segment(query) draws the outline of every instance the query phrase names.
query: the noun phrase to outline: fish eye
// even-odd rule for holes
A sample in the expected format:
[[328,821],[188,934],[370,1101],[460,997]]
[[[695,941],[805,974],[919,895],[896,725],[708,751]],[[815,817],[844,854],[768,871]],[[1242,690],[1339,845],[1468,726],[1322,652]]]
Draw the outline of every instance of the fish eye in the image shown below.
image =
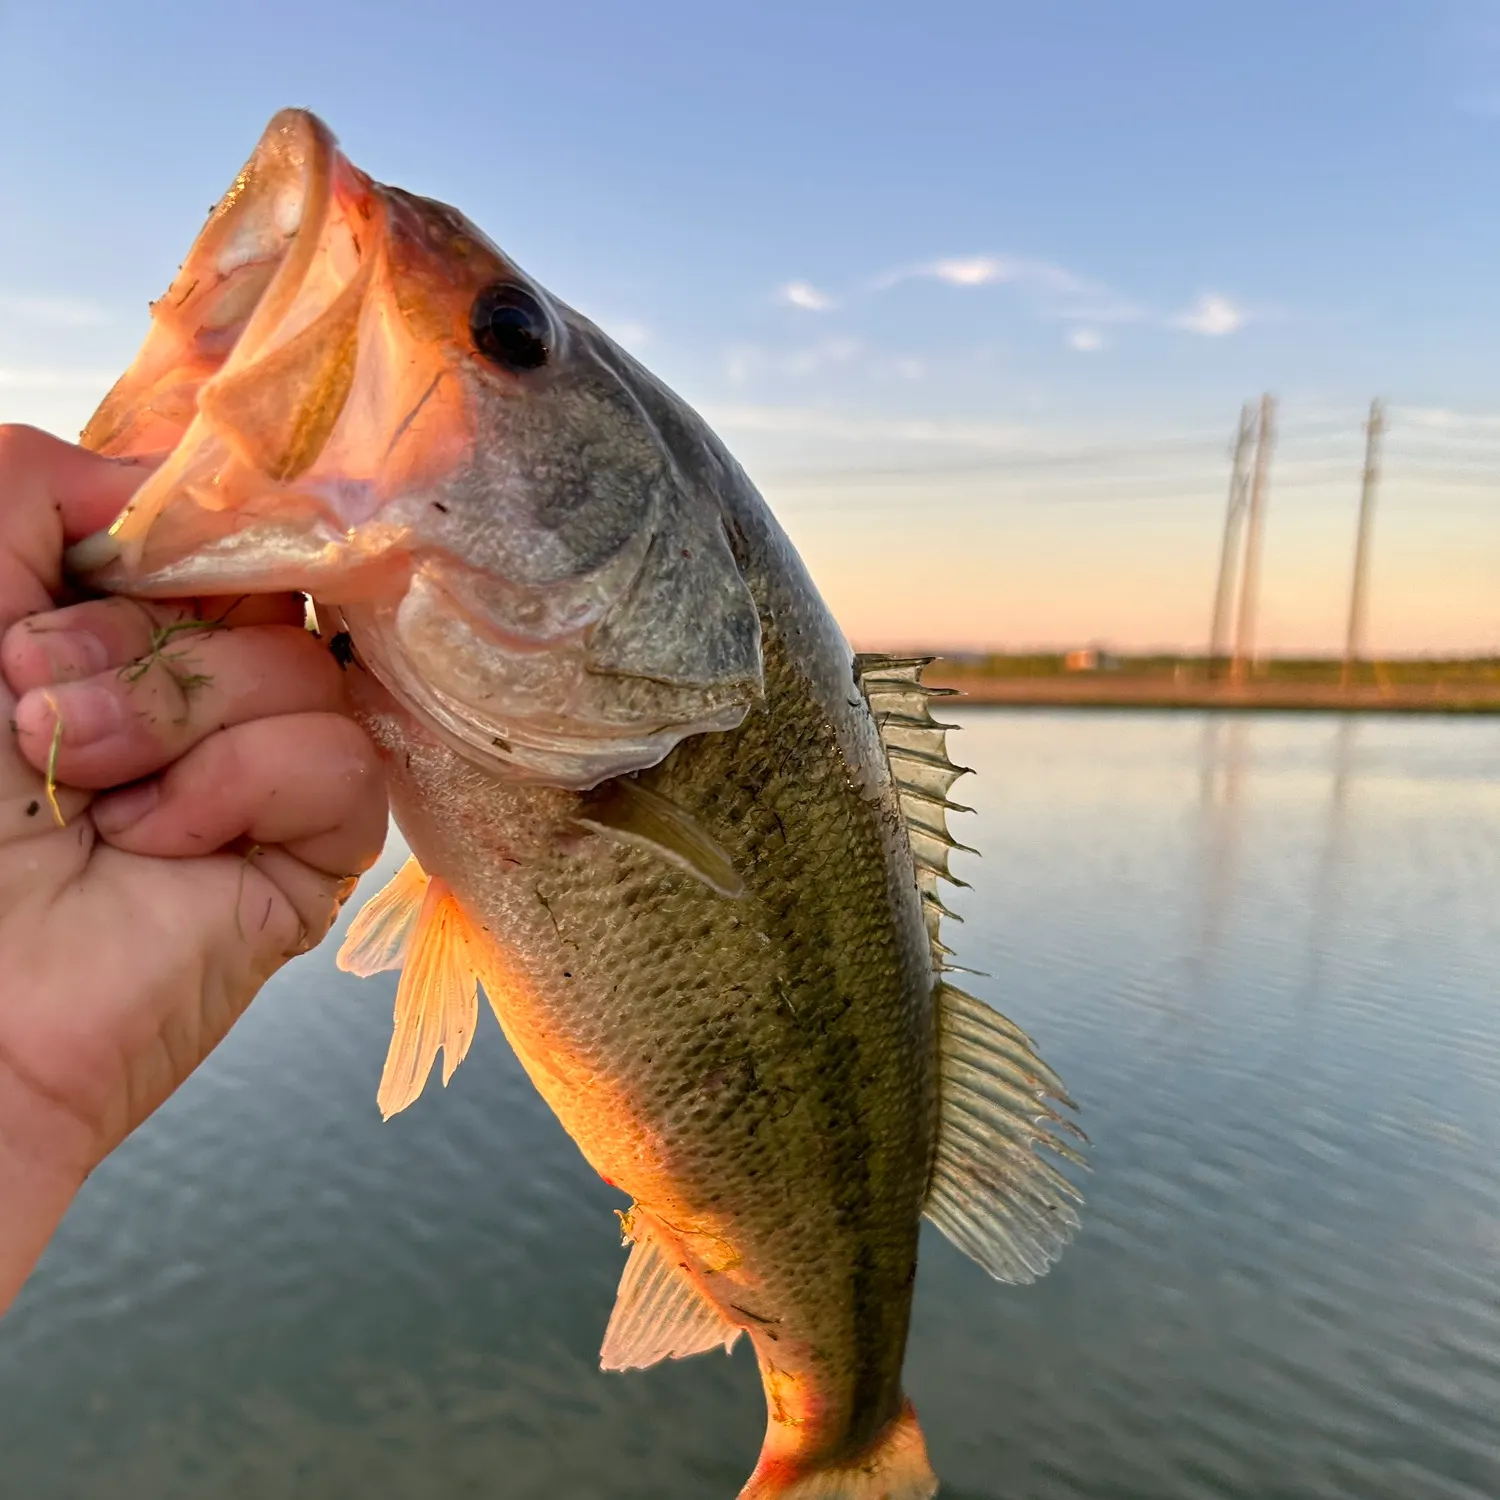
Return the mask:
[[545,310],[530,291],[516,283],[500,283],[486,288],[478,294],[471,309],[470,328],[476,349],[489,361],[502,368],[515,372],[536,370],[549,361],[554,341],[553,325]]

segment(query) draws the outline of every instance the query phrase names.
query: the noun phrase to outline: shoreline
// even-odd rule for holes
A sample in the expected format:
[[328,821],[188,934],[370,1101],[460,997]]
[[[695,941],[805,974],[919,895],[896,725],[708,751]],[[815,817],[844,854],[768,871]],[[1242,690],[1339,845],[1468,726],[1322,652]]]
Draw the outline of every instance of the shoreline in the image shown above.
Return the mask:
[[928,686],[957,690],[963,706],[1023,708],[1133,709],[1436,714],[1500,714],[1500,685],[1436,682],[1424,684],[1355,685],[1346,690],[1336,684],[1258,681],[1234,687],[1229,684],[1110,673],[1007,677],[954,673],[935,663],[923,679]]

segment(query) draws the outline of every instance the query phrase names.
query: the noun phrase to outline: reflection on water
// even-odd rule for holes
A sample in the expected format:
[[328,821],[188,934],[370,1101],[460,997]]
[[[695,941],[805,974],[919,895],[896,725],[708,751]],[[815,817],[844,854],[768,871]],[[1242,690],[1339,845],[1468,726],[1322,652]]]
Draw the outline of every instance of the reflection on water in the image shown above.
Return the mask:
[[[1031,1030],[1082,1103],[1096,1153],[1084,1234],[1050,1278],[1031,1289],[1000,1288],[934,1235],[924,1241],[909,1377],[948,1496],[959,1500],[1492,1499],[1500,1486],[1500,1023],[1494,1002],[1500,973],[1500,724],[1434,719],[968,713],[964,748],[979,816],[962,835],[987,851],[962,869],[960,960],[995,976],[973,984]],[[732,1496],[752,1463],[762,1421],[756,1376],[742,1350],[625,1377],[598,1373],[597,1351],[623,1257],[610,1211],[616,1204],[539,1104],[491,1026],[452,1085],[385,1127],[373,1107],[393,985],[339,977],[325,952],[281,977],[206,1071],[100,1172],[0,1339],[0,1495],[36,1500],[465,1496],[681,1500]]]

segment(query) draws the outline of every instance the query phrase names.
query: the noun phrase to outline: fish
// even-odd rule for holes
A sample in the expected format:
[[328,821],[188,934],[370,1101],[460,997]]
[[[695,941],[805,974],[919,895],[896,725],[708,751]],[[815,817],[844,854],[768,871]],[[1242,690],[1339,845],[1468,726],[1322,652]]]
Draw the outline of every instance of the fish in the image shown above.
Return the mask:
[[377,1099],[387,1119],[415,1102],[442,1056],[445,1085],[475,1040],[481,990],[531,1081],[593,1168],[631,1200],[619,1221],[629,1253],[600,1353],[603,1368],[622,1371],[750,1342],[765,1390],[767,1435],[740,1500],[921,1500],[938,1485],[902,1376],[923,1215],[997,1280],[1024,1283],[1046,1272],[1078,1226],[1079,1189],[1064,1168],[1086,1164],[1072,1100],[1024,1031],[955,984],[939,882],[952,882],[954,765],[918,659],[854,653],[766,502],[703,419],[593,323],[543,288],[455,208],[376,181],[353,166],[316,115],[291,109],[276,115],[153,311],[145,343],[84,430],[85,447],[161,460],[113,526],[76,544],[68,567],[92,588],[145,598],[297,590],[334,638],[359,716],[380,749],[410,860],[350,925],[339,963],[361,976],[399,969],[392,1040]]

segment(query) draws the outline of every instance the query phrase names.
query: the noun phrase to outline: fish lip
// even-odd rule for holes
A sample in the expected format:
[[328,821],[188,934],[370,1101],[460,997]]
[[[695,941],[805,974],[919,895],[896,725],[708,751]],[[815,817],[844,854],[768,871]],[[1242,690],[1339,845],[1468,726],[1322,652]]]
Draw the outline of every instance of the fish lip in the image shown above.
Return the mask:
[[[264,130],[251,161],[257,161],[263,152],[285,154],[301,167],[301,192],[295,225],[280,225],[288,241],[271,280],[255,304],[254,310],[232,346],[235,352],[256,345],[278,327],[303,284],[318,252],[321,233],[330,215],[334,197],[336,168],[342,155],[332,130],[317,116],[304,108],[281,109]],[[240,206],[249,186],[249,169],[243,170],[214,212],[214,218],[223,219]]]
[[[285,529],[289,559],[281,573],[269,569],[261,554],[275,525],[254,520],[216,543],[137,576],[118,538],[110,528],[88,535],[64,551],[65,576],[88,589],[122,593],[142,598],[167,598],[238,593],[331,593],[347,602],[390,589],[392,577],[412,572],[405,528],[370,523],[350,531],[316,519],[311,525]],[[242,563],[235,554],[242,548],[248,555]]]
[[[204,257],[222,282],[257,259],[244,242],[236,246],[235,235],[256,228],[255,208],[263,208],[271,229],[280,229],[284,243],[276,257],[276,268],[225,355],[263,337],[268,327],[274,328],[304,279],[317,247],[318,234],[327,218],[339,149],[332,131],[319,117],[304,108],[279,110],[262,133],[249,159],[209,214],[170,286],[151,306],[153,315],[185,306],[202,283]],[[81,434],[81,445],[109,455],[129,451],[128,420],[137,415],[136,405],[154,393],[141,368],[150,340],[106,396]],[[184,351],[170,351],[166,372],[183,363]],[[298,191],[287,193],[286,168],[295,172]]]

